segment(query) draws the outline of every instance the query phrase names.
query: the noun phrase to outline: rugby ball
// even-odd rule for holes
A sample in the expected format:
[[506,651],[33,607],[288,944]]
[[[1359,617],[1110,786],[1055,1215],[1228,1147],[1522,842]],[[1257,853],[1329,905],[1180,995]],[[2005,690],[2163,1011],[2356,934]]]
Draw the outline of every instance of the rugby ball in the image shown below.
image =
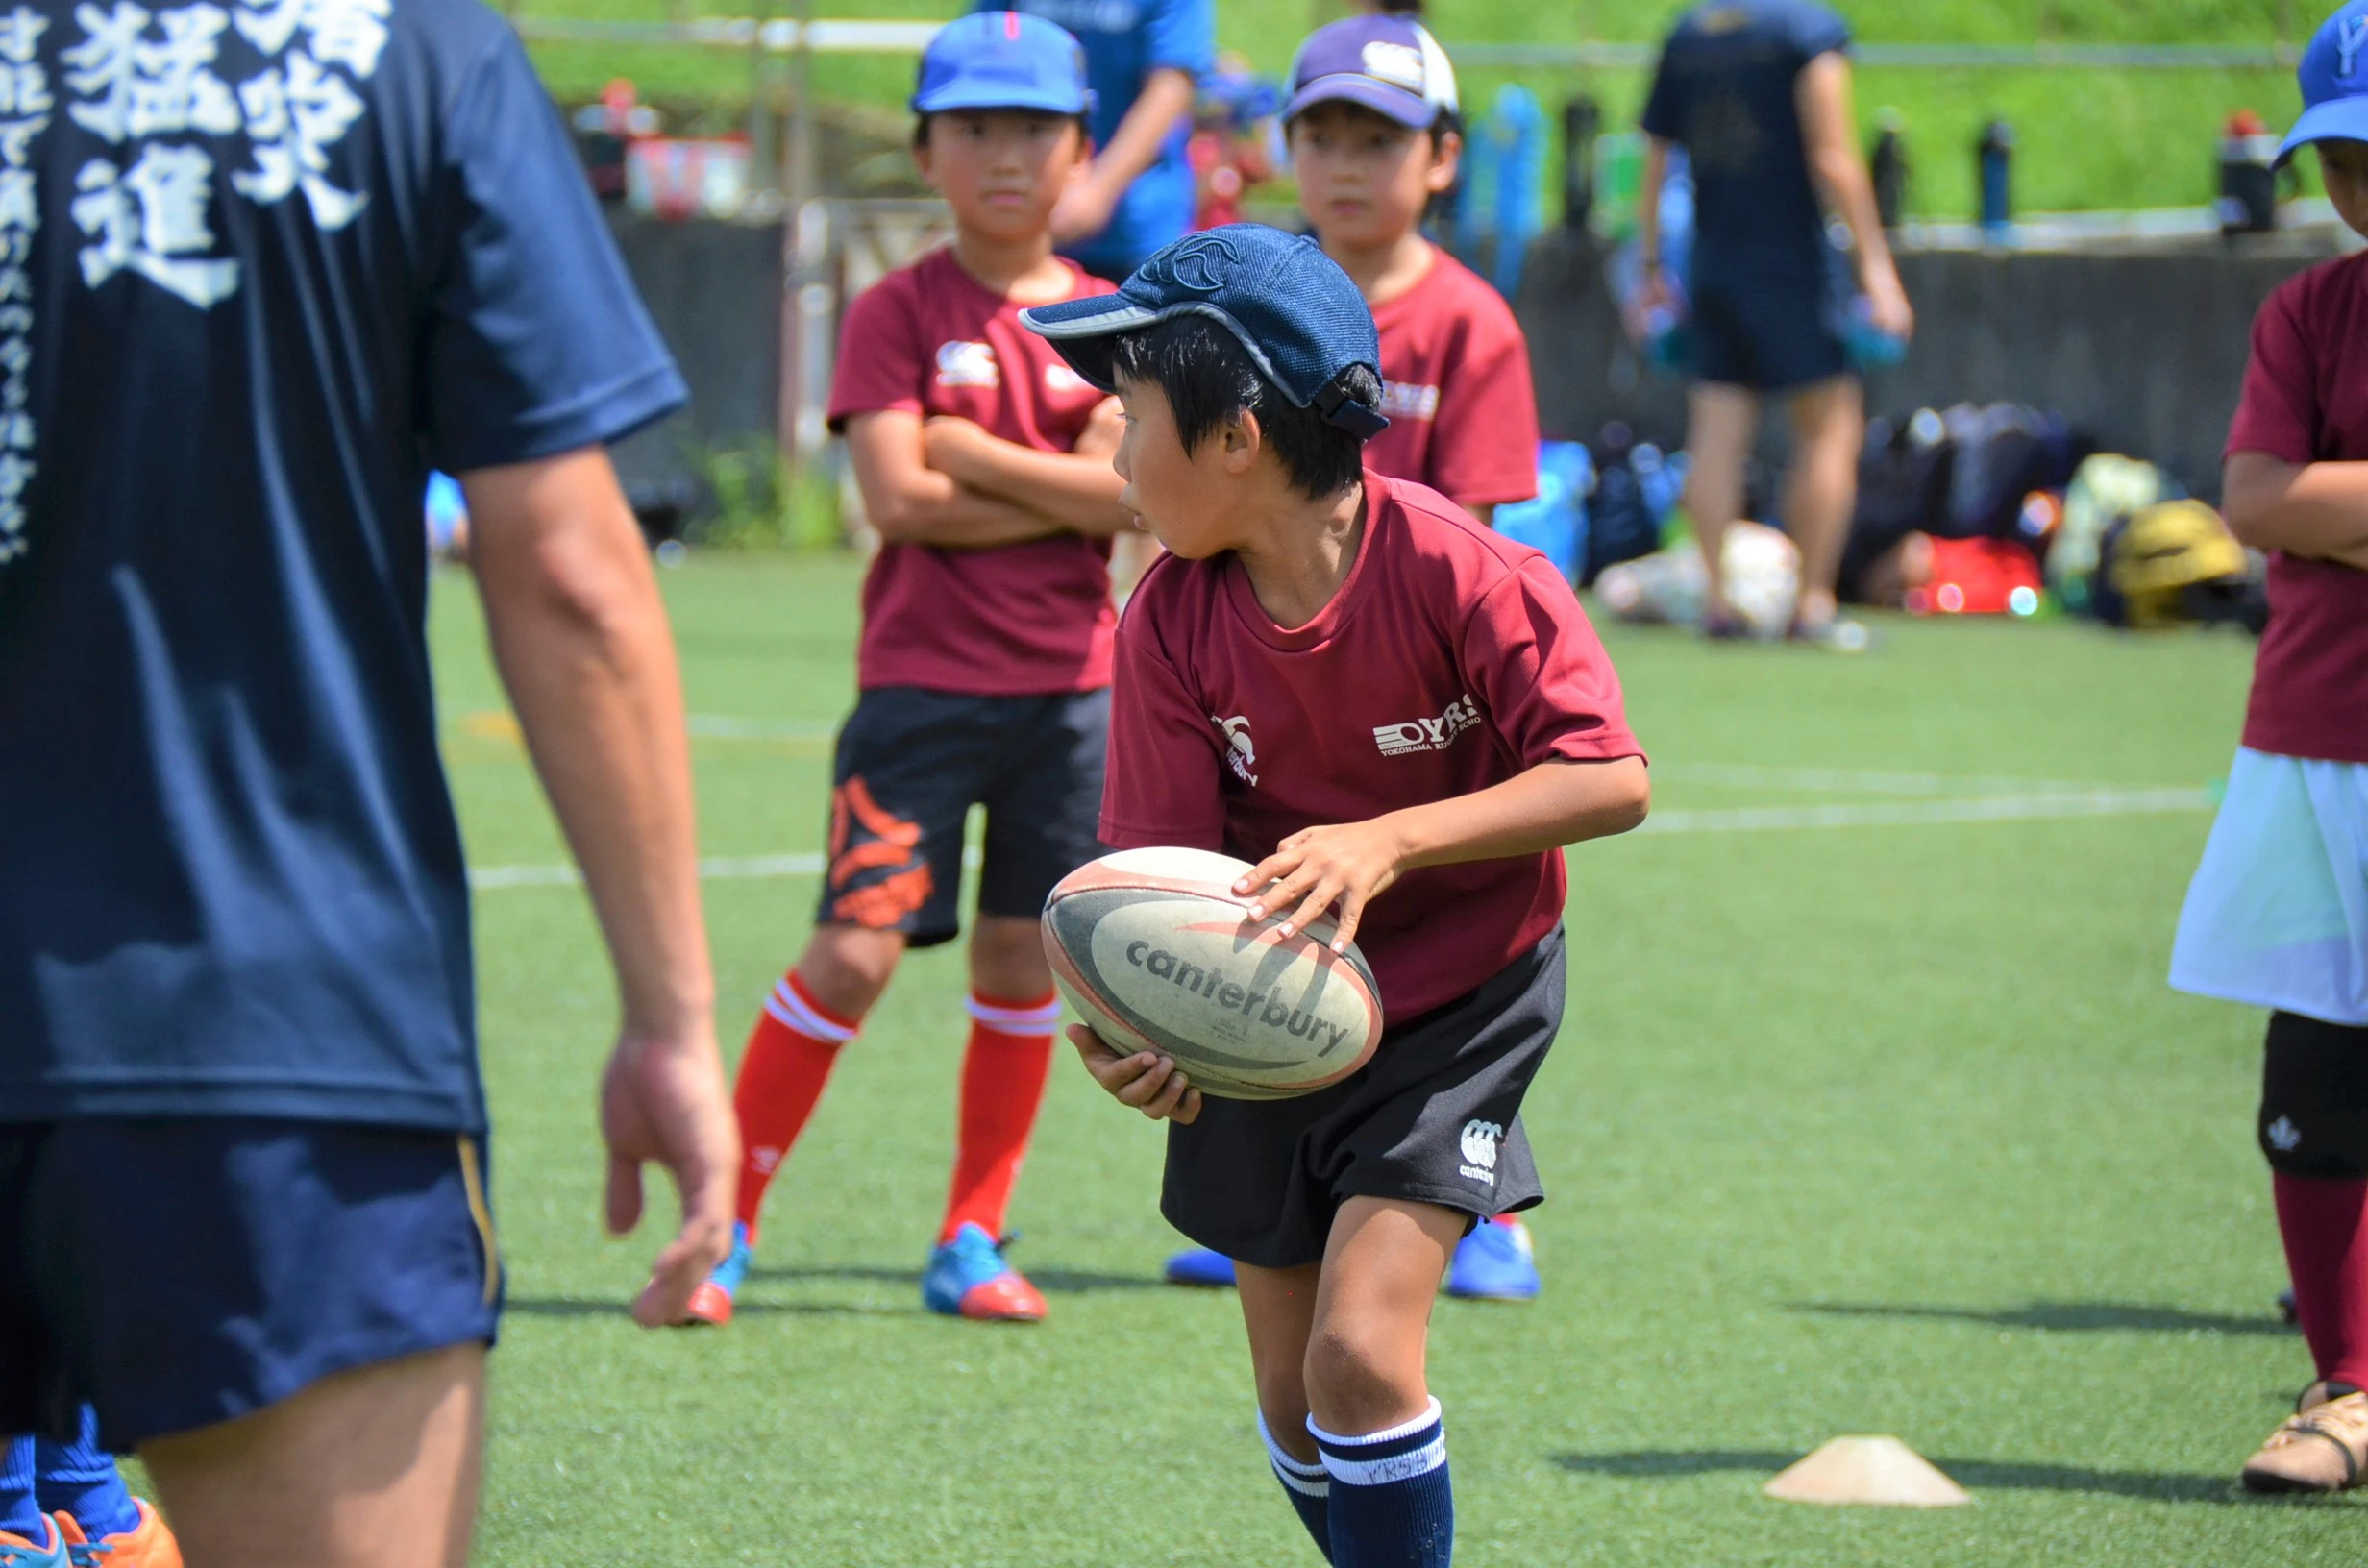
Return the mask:
[[1250,919],[1251,899],[1231,890],[1250,865],[1223,855],[1192,849],[1157,848],[1114,852],[1080,869],[1052,889],[1042,919],[1046,947],[1057,986],[1073,1009],[1122,1055],[1148,1049],[1173,1058],[1193,1085],[1211,1096],[1269,1101],[1302,1095],[1340,1082],[1369,1063],[1380,1041],[1384,1021],[1375,979],[1354,944],[1339,955],[1329,950],[1338,929],[1328,917],[1285,939],[1278,919]]

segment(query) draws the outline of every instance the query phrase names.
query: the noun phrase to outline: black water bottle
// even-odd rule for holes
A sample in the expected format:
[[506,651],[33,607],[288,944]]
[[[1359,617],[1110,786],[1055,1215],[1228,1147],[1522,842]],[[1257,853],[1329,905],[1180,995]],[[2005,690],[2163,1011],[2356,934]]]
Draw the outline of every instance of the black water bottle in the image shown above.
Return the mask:
[[1896,110],[1886,109],[1878,118],[1879,132],[1869,156],[1871,181],[1881,225],[1887,232],[1897,232],[1904,220],[1911,171],[1904,137],[1904,121]]

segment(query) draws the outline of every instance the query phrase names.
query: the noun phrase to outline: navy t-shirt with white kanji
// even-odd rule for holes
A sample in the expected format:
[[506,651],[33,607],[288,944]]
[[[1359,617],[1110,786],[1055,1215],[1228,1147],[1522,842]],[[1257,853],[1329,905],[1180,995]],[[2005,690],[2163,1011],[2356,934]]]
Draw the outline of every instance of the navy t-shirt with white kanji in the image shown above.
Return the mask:
[[110,1115],[260,1115],[473,1131],[482,1127],[462,848],[439,763],[426,639],[426,476],[535,459],[617,438],[679,405],[683,386],[620,263],[556,114],[509,27],[476,0],[0,0],[0,1121]]
[[1695,278],[1716,283],[1816,284],[1825,281],[1835,258],[1808,161],[1796,93],[1799,74],[1821,55],[1847,49],[1851,35],[1840,17],[1813,0],[1708,0],[1683,16],[1665,42],[1640,123],[1647,134],[1687,147],[1695,189],[1696,232],[1692,262]]

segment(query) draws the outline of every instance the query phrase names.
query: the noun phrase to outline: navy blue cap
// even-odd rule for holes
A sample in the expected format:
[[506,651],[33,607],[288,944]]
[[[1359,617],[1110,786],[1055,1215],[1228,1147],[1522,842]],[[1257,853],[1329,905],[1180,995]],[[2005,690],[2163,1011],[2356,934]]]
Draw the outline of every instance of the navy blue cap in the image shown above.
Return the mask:
[[1290,120],[1320,102],[1344,101],[1361,105],[1412,129],[1428,129],[1445,112],[1458,112],[1459,99],[1453,68],[1443,51],[1423,25],[1401,13],[1346,18],[1320,28],[1303,42],[1294,62],[1284,119]]
[[1347,397],[1338,378],[1359,363],[1379,374],[1378,337],[1371,312],[1351,279],[1310,239],[1259,224],[1234,224],[1188,235],[1153,255],[1113,293],[1024,309],[1020,318],[1029,330],[1048,339],[1077,373],[1102,391],[1114,391],[1114,338],[1181,315],[1197,314],[1221,324],[1239,340],[1263,375],[1296,407],[1315,406],[1329,423],[1369,440],[1390,423],[1377,411]]
[[2280,148],[2277,161],[2282,163],[2304,145],[2330,139],[2368,141],[2368,0],[2354,0],[2326,20],[2302,56],[2298,75],[2306,109]]
[[923,114],[967,110],[1030,110],[1064,115],[1091,113],[1094,104],[1082,45],[1068,31],[1044,18],[1008,10],[972,12],[943,26],[923,54],[912,110]]

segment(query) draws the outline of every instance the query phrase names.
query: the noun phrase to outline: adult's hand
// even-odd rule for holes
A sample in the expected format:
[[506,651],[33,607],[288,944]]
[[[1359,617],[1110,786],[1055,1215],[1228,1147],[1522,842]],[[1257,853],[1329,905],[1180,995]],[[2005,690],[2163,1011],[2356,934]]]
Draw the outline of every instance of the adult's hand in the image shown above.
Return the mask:
[[661,1250],[631,1312],[643,1327],[664,1327],[683,1322],[691,1295],[728,1253],[731,1243],[735,1184],[740,1158],[736,1122],[723,1085],[720,1061],[711,1029],[673,1038],[628,1034],[619,1040],[602,1080],[600,1120],[608,1155],[604,1219],[611,1235],[624,1236],[638,1227],[644,1212],[644,1165],[654,1163],[670,1174],[679,1201],[680,1224],[676,1237]]
[[1875,328],[1904,342],[1912,338],[1915,327],[1915,318],[1912,304],[1894,270],[1886,268],[1869,281],[1866,290],[1869,307],[1869,320]]

